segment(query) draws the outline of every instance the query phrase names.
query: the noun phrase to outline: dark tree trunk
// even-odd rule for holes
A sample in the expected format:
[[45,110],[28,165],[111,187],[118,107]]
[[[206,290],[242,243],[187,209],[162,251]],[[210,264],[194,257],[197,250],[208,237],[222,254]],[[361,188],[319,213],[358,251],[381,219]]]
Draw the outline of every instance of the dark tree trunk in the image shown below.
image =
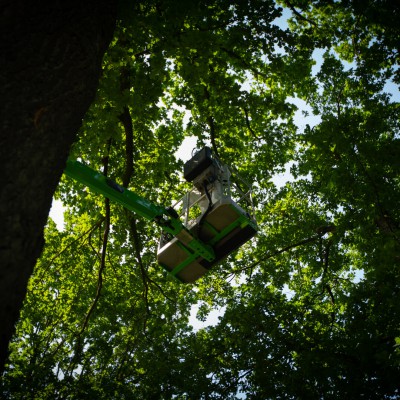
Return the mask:
[[1,234],[0,251],[0,371],[2,371],[8,354],[7,350],[26,292],[27,283],[43,245],[43,229],[51,206],[52,196],[63,171],[70,147],[74,140],[84,115],[94,98],[100,74],[102,57],[112,37],[116,16],[116,1],[105,0],[67,1],[60,0],[40,1],[2,0],[0,6],[0,94],[0,230]]

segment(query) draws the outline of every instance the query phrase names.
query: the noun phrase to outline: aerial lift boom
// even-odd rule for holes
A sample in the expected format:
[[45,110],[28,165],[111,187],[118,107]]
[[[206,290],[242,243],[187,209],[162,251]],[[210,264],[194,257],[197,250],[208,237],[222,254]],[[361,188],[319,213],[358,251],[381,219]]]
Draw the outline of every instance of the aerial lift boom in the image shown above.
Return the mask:
[[[78,161],[68,160],[65,174],[90,188],[94,192],[101,194],[140,216],[157,223],[163,231],[158,251],[158,262],[171,274],[183,282],[193,282],[202,276],[216,263],[236,249],[255,234],[257,229],[254,218],[231,199],[229,187],[230,172],[212,156],[210,149],[204,148],[185,164],[185,178],[194,183],[195,189],[185,195],[184,199],[176,203],[174,207],[165,208],[155,204],[116,183],[107,177]],[[245,193],[241,200],[248,200],[249,193]],[[197,217],[193,217],[197,211]]]

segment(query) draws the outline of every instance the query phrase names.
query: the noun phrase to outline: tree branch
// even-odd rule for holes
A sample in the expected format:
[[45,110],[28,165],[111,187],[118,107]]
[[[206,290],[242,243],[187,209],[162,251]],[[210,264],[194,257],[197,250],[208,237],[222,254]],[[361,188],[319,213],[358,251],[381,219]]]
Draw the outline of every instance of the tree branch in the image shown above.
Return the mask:
[[110,229],[110,202],[108,198],[105,198],[105,205],[106,211],[105,226],[103,236],[103,240],[101,258],[100,265],[98,273],[98,278],[96,295],[82,325],[81,329],[77,336],[79,336],[83,333],[87,326],[91,315],[96,307],[100,297],[103,284],[103,272],[105,268],[106,262],[105,264],[109,231]]
[[91,233],[94,229],[98,228],[103,221],[104,221],[104,217],[101,217],[98,221],[87,230],[80,235],[70,243],[68,244],[52,257],[48,263],[43,269],[41,275],[37,278],[41,279],[56,259],[64,253],[68,248],[72,247],[75,243],[79,241],[85,236]]
[[317,25],[314,21],[310,20],[302,15],[299,11],[297,11],[294,7],[290,2],[291,1],[286,1],[287,6],[288,6],[293,13],[298,17],[304,21],[305,21],[314,26],[317,27]]
[[[108,237],[110,229],[110,202],[108,198],[105,198],[105,204],[106,214],[104,219],[105,221],[105,226],[103,235],[102,250],[100,265],[98,272],[96,295],[87,313],[80,329],[75,335],[76,337],[76,341],[74,349],[74,355],[67,371],[70,376],[71,376],[79,360],[79,358],[83,350],[82,339],[82,335],[88,325],[90,318],[98,303],[103,285],[103,274],[106,263],[105,264],[107,249]],[[109,150],[111,143],[111,139],[108,143],[107,155],[103,159],[104,166],[103,173],[106,177],[108,172]]]
[[[220,158],[217,147],[215,139],[216,137],[216,132],[215,121],[212,115],[210,114],[207,118],[207,123],[209,127],[210,131],[210,138],[212,146],[214,153],[217,157],[218,158]],[[204,98],[209,101],[210,99],[210,94],[207,88],[207,87],[204,86]]]
[[[133,163],[133,127],[132,118],[128,106],[125,106],[123,112],[119,117],[120,120],[123,124],[125,132],[125,168],[123,178],[122,177],[124,187],[128,186],[134,172]],[[148,284],[148,276],[141,257],[141,247],[135,218],[130,212],[126,211],[126,215],[129,222],[131,236],[133,240],[135,255],[141,271],[143,285],[144,287],[144,291],[143,295],[146,306],[147,314],[150,314],[150,310],[148,298],[149,289]],[[121,90],[127,89],[128,82],[127,75],[121,77]],[[144,321],[144,327],[145,329],[147,320]],[[127,74],[126,70],[123,71]]]
[[[125,105],[122,112],[119,116],[119,119],[123,125],[125,133],[125,168],[124,173],[122,179],[123,183],[121,184],[125,187],[128,187],[131,178],[133,174],[134,169],[133,167],[134,163],[133,154],[133,126],[132,117],[128,105]],[[122,67],[121,70],[120,83],[120,87],[121,93],[130,89],[130,83],[129,79],[130,73],[128,67]]]
[[[101,257],[100,262],[100,266],[98,272],[98,277],[96,295],[93,301],[91,306],[88,311],[79,333],[78,332],[78,337],[83,333],[87,326],[91,315],[96,307],[100,297],[103,284],[103,272],[105,268],[106,263],[106,259],[108,239],[109,234],[110,230],[110,200],[107,198],[105,198],[105,224],[103,236]],[[109,139],[107,146],[107,155],[103,158],[104,165],[103,172],[104,176],[108,176],[109,148],[110,150],[111,142]]]
[[244,106],[243,108],[242,108],[245,114],[245,117],[246,125],[249,131],[254,138],[255,139],[258,141],[260,141],[260,140],[257,136],[254,131],[251,127],[250,122],[248,111]]
[[262,262],[288,251],[294,248],[314,242],[319,239],[320,235],[316,235],[309,238],[305,239],[301,241],[287,246],[270,254],[268,254],[261,260],[259,260],[248,266],[236,271],[233,271],[233,273],[239,273],[250,269],[251,270],[255,268],[257,266]]
[[128,187],[132,176],[134,171],[133,144],[133,127],[132,118],[128,106],[125,106],[122,113],[119,118],[122,123],[124,127],[125,135],[125,168],[124,173],[122,179],[122,186]]
[[[148,298],[149,289],[148,284],[148,279],[147,272],[144,266],[141,255],[141,247],[138,233],[137,228],[136,221],[132,214],[128,214],[127,211],[127,216],[129,221],[130,227],[130,233],[132,237],[135,253],[136,258],[139,265],[142,277],[143,285],[144,287],[143,296],[145,303],[147,314],[150,315],[150,310]],[[147,319],[145,319],[144,324],[144,330],[146,327]]]
[[210,129],[210,137],[212,146],[214,153],[217,157],[218,158],[220,158],[216,143],[215,138],[215,122],[213,117],[211,116],[210,115],[207,119],[208,124]]

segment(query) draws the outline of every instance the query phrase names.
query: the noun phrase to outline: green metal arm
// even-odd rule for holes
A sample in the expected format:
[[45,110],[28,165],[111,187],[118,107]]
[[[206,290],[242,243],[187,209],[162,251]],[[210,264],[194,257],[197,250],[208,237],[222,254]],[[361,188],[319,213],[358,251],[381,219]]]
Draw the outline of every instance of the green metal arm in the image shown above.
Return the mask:
[[114,182],[102,174],[77,161],[68,160],[65,171],[66,175],[89,187],[93,191],[101,194],[113,201],[117,202],[129,210],[149,220],[155,221],[164,231],[169,233],[176,237],[181,243],[195,253],[209,261],[213,261],[216,258],[212,247],[195,238],[189,230],[187,230],[177,216],[171,211],[163,207],[154,204]]

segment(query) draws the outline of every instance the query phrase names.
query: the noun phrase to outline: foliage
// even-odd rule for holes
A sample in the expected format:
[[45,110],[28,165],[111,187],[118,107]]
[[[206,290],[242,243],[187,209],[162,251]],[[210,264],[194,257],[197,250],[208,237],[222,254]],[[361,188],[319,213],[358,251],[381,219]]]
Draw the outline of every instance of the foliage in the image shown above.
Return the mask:
[[[186,136],[197,136],[198,146],[208,143],[224,162],[235,165],[243,176],[254,183],[259,235],[193,286],[177,284],[156,264],[157,228],[64,177],[56,195],[66,206],[64,231],[58,231],[53,221],[47,223],[45,248],[30,282],[29,290],[13,342],[9,366],[1,381],[4,398],[72,399],[97,398],[193,399],[398,398],[400,377],[400,305],[398,298],[400,289],[399,140],[399,106],[385,91],[389,85],[398,84],[398,7],[390,8],[386,1],[282,2],[283,7],[266,0],[223,2],[214,0],[123,2],[119,24],[103,64],[103,74],[98,92],[71,153],[147,199],[165,205],[179,198],[187,186],[178,175],[183,163],[173,156]],[[225,309],[216,325],[196,330],[188,323],[192,306],[199,305],[198,319],[205,320],[211,308]],[[290,166],[294,179],[278,187],[271,178]],[[296,104],[305,102],[304,120],[299,123]]]

